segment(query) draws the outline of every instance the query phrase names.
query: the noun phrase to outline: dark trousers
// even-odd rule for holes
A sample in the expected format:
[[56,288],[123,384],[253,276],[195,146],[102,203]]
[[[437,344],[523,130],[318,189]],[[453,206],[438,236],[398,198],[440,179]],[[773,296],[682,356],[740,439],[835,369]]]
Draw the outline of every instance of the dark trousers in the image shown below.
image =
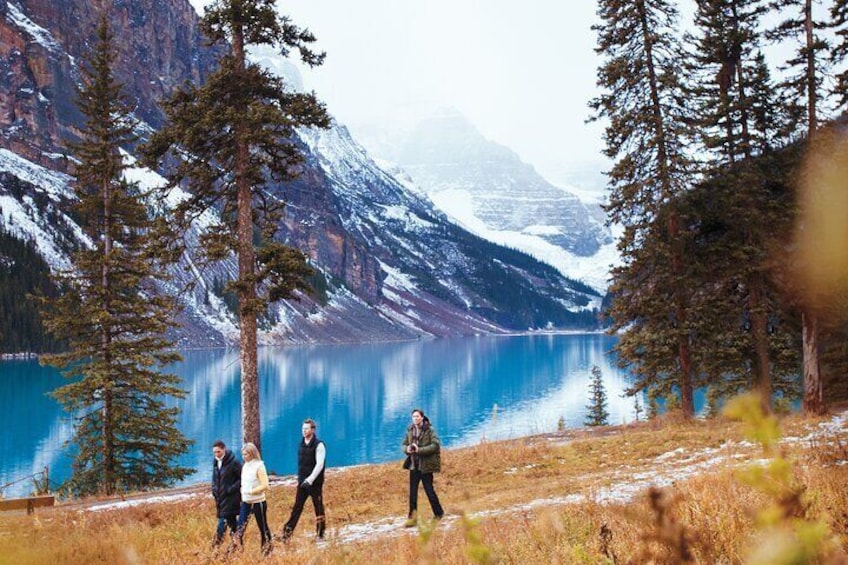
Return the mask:
[[289,519],[284,528],[284,537],[289,538],[292,534],[299,520],[305,505],[307,499],[311,497],[316,517],[316,533],[319,538],[323,538],[326,524],[325,520],[323,500],[323,483],[319,483],[307,488],[297,488],[295,502]]
[[412,517],[417,510],[418,492],[419,483],[423,483],[424,490],[426,494],[433,512],[437,518],[441,518],[444,512],[434,488],[433,481],[434,478],[433,473],[423,473],[419,470],[410,470],[410,477],[409,506],[409,516]]
[[241,502],[240,510],[238,520],[238,534],[240,541],[243,537],[244,531],[251,515],[255,516],[257,524],[260,530],[261,538],[263,547],[271,543],[271,533],[267,521],[267,502],[263,501],[256,503],[251,503]]
[[222,542],[227,526],[230,529],[232,534],[236,534],[238,525],[237,520],[238,514],[234,514],[224,517],[219,517],[218,522],[215,541],[217,545]]

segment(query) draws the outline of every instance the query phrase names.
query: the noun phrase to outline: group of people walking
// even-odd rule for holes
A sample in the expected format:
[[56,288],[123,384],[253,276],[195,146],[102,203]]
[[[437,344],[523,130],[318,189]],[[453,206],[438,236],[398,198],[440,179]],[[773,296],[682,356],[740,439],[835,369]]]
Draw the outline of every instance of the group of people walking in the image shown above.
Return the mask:
[[[268,553],[272,550],[272,535],[268,524],[266,494],[269,487],[268,474],[260,453],[253,443],[245,443],[241,451],[244,462],[240,462],[235,454],[219,439],[213,445],[212,493],[216,503],[218,523],[214,541],[215,545],[222,544],[228,527],[237,547],[241,547],[245,530],[251,516],[255,517],[260,533],[263,552]],[[441,470],[440,441],[435,430],[421,409],[412,410],[412,422],[407,429],[402,445],[403,452],[406,457],[403,467],[410,471],[409,510],[406,526],[414,526],[417,522],[417,501],[419,483],[423,485],[435,518],[442,519],[444,512],[434,488],[433,474]],[[326,446],[316,435],[316,421],[307,418],[302,425],[302,440],[298,446],[297,488],[290,516],[283,528],[281,536],[283,541],[288,541],[294,532],[307,500],[312,500],[316,518],[316,534],[318,539],[323,539],[327,527],[323,499],[323,490],[326,462]]]

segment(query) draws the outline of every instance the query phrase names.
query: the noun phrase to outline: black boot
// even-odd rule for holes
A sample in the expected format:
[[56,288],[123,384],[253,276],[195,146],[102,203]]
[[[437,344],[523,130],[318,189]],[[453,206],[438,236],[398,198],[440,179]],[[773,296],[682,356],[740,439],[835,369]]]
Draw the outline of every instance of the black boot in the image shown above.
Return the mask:
[[408,516],[408,518],[404,524],[405,527],[413,527],[417,525],[417,512],[415,511],[411,511]]

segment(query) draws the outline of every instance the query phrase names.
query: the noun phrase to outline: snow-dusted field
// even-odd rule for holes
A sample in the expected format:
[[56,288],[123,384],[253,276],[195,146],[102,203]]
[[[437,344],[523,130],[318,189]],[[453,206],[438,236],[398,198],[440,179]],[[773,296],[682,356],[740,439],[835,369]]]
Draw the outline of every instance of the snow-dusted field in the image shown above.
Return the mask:
[[[650,487],[664,487],[727,467],[739,467],[760,461],[760,446],[746,441],[728,441],[718,447],[693,450],[678,448],[654,457],[647,470],[634,472],[626,468],[609,468],[576,480],[578,484],[597,482],[601,478],[607,486],[588,489],[584,492],[535,499],[509,506],[483,510],[470,514],[470,518],[487,518],[517,514],[543,509],[590,502],[601,504],[613,504],[629,502]],[[383,537],[418,534],[416,528],[404,528],[405,516],[392,516],[364,522],[349,524],[328,532],[330,539],[337,543],[351,543]],[[101,512],[148,504],[166,504],[211,496],[205,485],[172,493],[144,495],[121,501],[98,503],[82,508],[79,512]],[[781,443],[786,445],[835,441],[848,442],[848,411],[836,415],[803,436],[784,437]],[[271,482],[272,488],[295,487],[296,481],[291,477],[274,477]],[[505,469],[504,474],[520,474],[530,471],[534,465]],[[440,527],[451,527],[460,517],[448,513],[442,521]],[[328,470],[331,475],[346,472],[346,468]],[[848,461],[836,461],[835,465],[846,465]],[[553,436],[546,441],[563,441]]]

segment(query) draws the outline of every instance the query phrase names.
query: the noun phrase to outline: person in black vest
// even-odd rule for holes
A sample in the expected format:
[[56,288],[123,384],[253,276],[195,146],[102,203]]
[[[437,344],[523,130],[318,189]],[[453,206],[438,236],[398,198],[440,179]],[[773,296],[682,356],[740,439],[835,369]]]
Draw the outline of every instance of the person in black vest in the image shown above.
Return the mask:
[[232,535],[236,533],[237,527],[237,521],[241,500],[240,493],[242,465],[231,450],[227,449],[225,445],[220,439],[213,443],[212,451],[214,459],[212,477],[212,493],[216,503],[218,523],[214,544],[218,545],[222,542],[227,527],[229,527]]
[[324,443],[315,435],[316,425],[315,420],[307,419],[303,421],[302,430],[303,439],[299,445],[298,454],[298,486],[294,504],[290,517],[283,530],[283,539],[286,541],[290,539],[297,524],[307,499],[311,497],[316,516],[316,531],[319,539],[323,539],[326,525],[325,520],[323,500],[323,487],[325,470],[326,450]]

